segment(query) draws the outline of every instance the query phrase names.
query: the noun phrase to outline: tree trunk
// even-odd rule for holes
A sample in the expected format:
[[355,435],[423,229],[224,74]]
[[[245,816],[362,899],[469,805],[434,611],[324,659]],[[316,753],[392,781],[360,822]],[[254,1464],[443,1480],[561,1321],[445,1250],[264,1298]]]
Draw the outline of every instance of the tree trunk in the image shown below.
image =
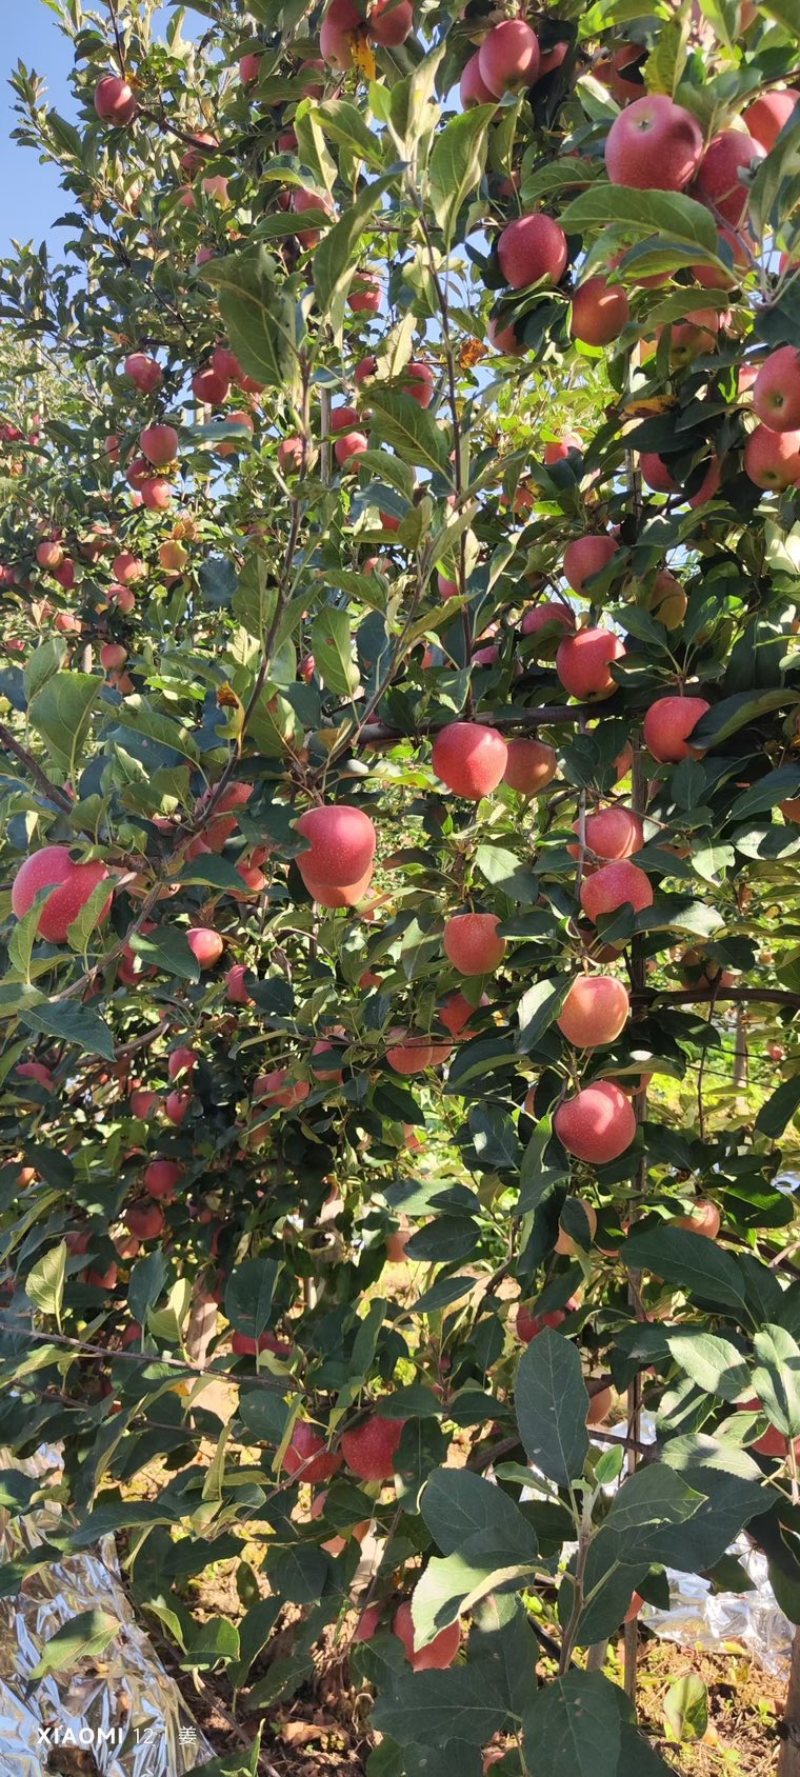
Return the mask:
[[782,1738],[778,1764],[777,1777],[800,1777],[800,1628],[796,1628],[794,1633],[790,1674],[785,1714],[782,1726]]

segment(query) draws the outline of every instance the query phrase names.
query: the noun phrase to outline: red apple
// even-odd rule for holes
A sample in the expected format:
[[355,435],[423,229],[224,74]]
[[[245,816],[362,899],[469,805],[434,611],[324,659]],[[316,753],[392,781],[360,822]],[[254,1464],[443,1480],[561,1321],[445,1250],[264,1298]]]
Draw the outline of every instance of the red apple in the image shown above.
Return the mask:
[[507,759],[502,781],[520,794],[536,795],[551,782],[557,772],[558,758],[554,748],[536,740],[519,737],[510,739],[507,748]]
[[347,804],[319,806],[305,811],[295,823],[298,834],[309,841],[309,848],[297,859],[301,873],[320,885],[335,888],[344,888],[359,882],[372,867],[376,848],[376,832],[372,820],[360,808]]
[[341,1450],[345,1463],[360,1480],[371,1482],[391,1480],[395,1472],[395,1460],[406,1421],[371,1414],[357,1426],[343,1433],[341,1441]]
[[[554,1252],[562,1256],[574,1256],[577,1252],[585,1250],[575,1238],[564,1228],[559,1225],[559,1231],[554,1247]],[[593,1205],[585,1199],[577,1198],[586,1218],[590,1240],[593,1242],[597,1231],[597,1213]]]
[[411,1035],[405,1032],[401,1041],[394,1043],[386,1049],[386,1058],[394,1071],[402,1075],[409,1076],[421,1073],[444,1064],[451,1054],[452,1045],[424,1036]]
[[619,550],[619,544],[611,536],[588,534],[570,542],[564,551],[563,564],[564,575],[572,589],[579,594],[586,593],[586,582],[606,568]]
[[419,1650],[415,1650],[413,1620],[411,1603],[407,1601],[400,1604],[394,1616],[392,1626],[393,1632],[401,1642],[413,1671],[442,1670],[451,1666],[457,1657],[461,1643],[461,1630],[459,1622],[452,1624],[435,1636],[433,1640]]
[[254,84],[259,79],[262,57],[258,52],[249,52],[240,58],[238,67],[240,82],[246,86]]
[[517,1335],[522,1343],[528,1344],[547,1328],[557,1330],[563,1323],[566,1318],[566,1310],[558,1308],[536,1315],[525,1303],[518,1303],[515,1324]]
[[395,47],[406,41],[414,26],[414,11],[412,0],[373,0],[373,4],[369,13],[367,23],[368,32],[375,42],[385,47]]
[[648,608],[657,619],[668,630],[673,630],[679,627],[685,616],[688,604],[687,596],[680,581],[666,569],[657,574],[647,601]]
[[178,1185],[182,1177],[182,1169],[178,1162],[162,1159],[155,1159],[149,1163],[145,1170],[143,1182],[144,1188],[151,1197],[164,1201],[173,1201]]
[[557,285],[563,276],[568,260],[568,244],[563,229],[554,219],[542,213],[533,213],[521,217],[506,225],[499,236],[497,247],[499,265],[506,283],[515,290],[539,283]]
[[152,394],[160,386],[163,375],[160,365],[151,355],[143,352],[134,352],[127,357],[124,364],[124,373],[142,394]]
[[742,122],[752,138],[756,140],[766,152],[770,152],[783,128],[793,115],[800,99],[800,92],[793,89],[773,89],[763,92],[742,114]]
[[231,1003],[243,1005],[252,1004],[252,999],[247,990],[245,979],[247,966],[243,964],[234,964],[227,973],[225,980],[227,998]]
[[595,347],[608,345],[617,339],[630,318],[630,307],[624,288],[618,284],[609,283],[603,276],[593,276],[580,285],[574,293],[572,303],[571,333],[573,338]]
[[702,158],[695,179],[692,194],[707,204],[734,229],[742,225],[748,206],[748,187],[741,181],[740,174],[764,157],[764,149],[758,141],[742,131],[729,128],[712,139]]
[[757,487],[767,490],[781,491],[800,482],[800,430],[773,430],[760,424],[747,440],[744,452],[744,467],[747,474]]
[[629,996],[624,984],[614,977],[603,975],[577,977],[571,984],[557,1021],[558,1027],[569,1043],[580,1049],[594,1048],[614,1042],[624,1028],[630,1012]]
[[800,428],[800,352],[794,345],[786,345],[771,353],[758,369],[753,388],[753,409],[758,419],[768,428],[775,432],[797,433]]
[[201,969],[213,967],[221,956],[224,948],[224,941],[221,935],[211,927],[196,926],[188,929],[186,934],[189,947]]
[[693,115],[666,95],[652,93],[635,101],[615,118],[606,140],[605,157],[608,176],[612,184],[641,189],[683,190],[695,176],[703,154],[703,138],[701,128]]
[[514,327],[511,323],[504,325],[495,317],[490,317],[487,330],[490,343],[495,350],[507,356],[517,357],[523,355],[526,349],[524,344],[518,337]]
[[638,866],[626,859],[607,863],[584,879],[580,892],[581,908],[593,922],[601,915],[615,912],[629,902],[636,913],[652,905],[654,899],[652,886],[645,872]]
[[196,372],[191,379],[192,391],[199,402],[208,405],[219,405],[224,401],[229,391],[229,382],[210,364],[203,369]]
[[506,93],[522,88],[530,88],[536,81],[539,69],[540,56],[538,38],[531,28],[522,18],[507,18],[493,26],[480,47],[478,60],[480,79],[492,97],[501,98]]
[[101,121],[110,123],[117,127],[124,127],[132,122],[137,112],[137,102],[133,90],[125,79],[119,76],[109,75],[101,79],[95,88],[94,103],[96,112]]
[[716,1204],[707,1199],[697,1199],[689,1214],[683,1217],[676,1218],[676,1225],[707,1238],[715,1239],[719,1233],[721,1224],[721,1214]]
[[601,1080],[591,1084],[560,1103],[554,1118],[555,1133],[569,1154],[587,1163],[601,1165],[616,1159],[629,1148],[636,1134],[636,1117],[629,1098],[613,1081]]
[[492,973],[498,968],[505,954],[506,940],[496,934],[500,921],[496,914],[463,913],[452,916],[446,920],[443,935],[443,948],[448,959],[461,974],[471,976]]
[[466,109],[472,106],[492,103],[495,96],[482,78],[480,70],[480,53],[476,50],[469,58],[461,74],[459,90],[462,108]]
[[[143,578],[147,572],[146,564],[140,559],[134,556],[128,551],[123,551],[113,560],[112,569],[116,581],[126,587],[135,583]],[[110,597],[114,589],[110,587],[109,592]]]
[[711,706],[705,699],[693,696],[668,696],[656,701],[646,713],[643,725],[643,739],[651,755],[659,762],[677,762],[688,757],[697,757],[702,750],[693,748],[688,741],[695,727]]
[[497,730],[481,723],[460,721],[453,723],[440,730],[433,744],[431,761],[434,774],[456,795],[475,801],[492,793],[502,779],[507,765],[508,751],[506,743]]
[[296,1423],[284,1455],[284,1466],[288,1474],[304,1482],[313,1484],[328,1480],[339,1470],[343,1460],[339,1453],[329,1450],[323,1437],[308,1422],[300,1420]]
[[351,460],[361,454],[369,448],[369,440],[363,432],[357,431],[339,433],[334,445],[334,453],[337,463],[341,468],[349,464]]
[[45,540],[36,547],[36,560],[38,565],[45,570],[52,573],[59,568],[64,560],[64,551],[62,545],[57,540]]
[[678,492],[678,485],[675,481],[669,469],[658,453],[641,453],[639,460],[639,467],[642,478],[646,486],[653,492],[666,493]]
[[423,409],[430,405],[435,389],[435,375],[431,365],[423,360],[410,360],[403,369],[399,378],[401,386]]
[[[20,920],[33,905],[38,894],[45,889],[51,891],[42,905],[37,926],[38,935],[48,943],[66,942],[69,929],[98,885],[108,878],[106,865],[99,860],[81,864],[75,864],[66,846],[50,845],[32,853],[19,868],[12,883],[11,900],[12,912]],[[110,892],[101,917],[107,916],[112,897]]]
[[360,275],[354,281],[347,298],[348,305],[352,312],[374,315],[380,311],[382,295],[381,283],[376,279]]
[[323,18],[320,30],[319,46],[322,57],[329,66],[342,71],[349,69],[353,64],[353,50],[359,32],[363,30],[364,21],[353,0],[331,0]]
[[560,682],[569,695],[581,701],[596,699],[601,700],[613,694],[618,687],[610,671],[611,663],[624,657],[625,649],[620,637],[613,632],[600,627],[582,629],[561,642],[556,655],[556,669]]
[[164,1213],[158,1202],[149,1204],[133,1205],[125,1210],[125,1222],[131,1234],[140,1242],[159,1238],[164,1233],[165,1223]]
[[161,423],[146,428],[140,433],[139,444],[143,455],[149,463],[156,467],[162,467],[174,462],[177,456],[179,440],[177,431],[171,426]]
[[[585,825],[585,835],[587,847],[598,856],[608,860],[616,860],[626,858],[640,849],[644,842],[643,825],[640,817],[620,804],[615,804],[587,817]],[[572,830],[579,831],[577,822]]]

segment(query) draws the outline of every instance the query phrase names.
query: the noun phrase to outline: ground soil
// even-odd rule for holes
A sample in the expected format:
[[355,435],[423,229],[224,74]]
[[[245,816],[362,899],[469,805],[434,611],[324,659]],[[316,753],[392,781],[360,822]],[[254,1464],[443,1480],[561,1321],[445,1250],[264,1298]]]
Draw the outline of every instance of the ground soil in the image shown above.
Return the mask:
[[[641,1725],[665,1759],[683,1777],[772,1777],[776,1769],[779,1747],[778,1727],[786,1691],[783,1679],[767,1674],[734,1646],[713,1654],[645,1638],[640,1659],[639,1709]],[[261,1777],[363,1777],[369,1745],[364,1736],[356,1698],[343,1682],[340,1669],[321,1672],[315,1684],[272,1712],[264,1736]],[[671,1741],[665,1731],[663,1704],[671,1686],[693,1673],[706,1685],[708,1701],[708,1729],[702,1740]],[[175,1672],[194,1714],[216,1751],[229,1754],[233,1749],[228,1712],[223,1699],[207,1684],[199,1697],[185,1675]],[[614,1677],[614,1649],[610,1650],[610,1675]]]

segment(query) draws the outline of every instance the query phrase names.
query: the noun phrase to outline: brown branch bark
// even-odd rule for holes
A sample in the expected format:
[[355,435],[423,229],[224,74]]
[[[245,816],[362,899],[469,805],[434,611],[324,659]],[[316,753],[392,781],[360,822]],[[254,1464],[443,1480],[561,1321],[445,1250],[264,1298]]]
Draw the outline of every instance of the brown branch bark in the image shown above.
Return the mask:
[[31,753],[21,744],[4,724],[0,723],[0,744],[15,757],[45,796],[65,812],[72,812],[73,804],[68,794],[50,780],[43,768]]
[[777,1777],[800,1777],[800,1628],[796,1628],[793,1639],[789,1684],[784,1718],[779,1726],[781,1741],[777,1772]]

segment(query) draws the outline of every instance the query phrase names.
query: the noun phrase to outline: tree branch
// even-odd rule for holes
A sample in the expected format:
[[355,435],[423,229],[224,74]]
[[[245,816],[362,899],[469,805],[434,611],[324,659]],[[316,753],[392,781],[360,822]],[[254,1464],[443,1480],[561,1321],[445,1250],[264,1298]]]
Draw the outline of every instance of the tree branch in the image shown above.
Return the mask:
[[43,768],[29,751],[21,744],[4,724],[0,723],[0,744],[16,758],[46,797],[53,802],[64,812],[72,812],[73,804],[68,794],[50,780]]

